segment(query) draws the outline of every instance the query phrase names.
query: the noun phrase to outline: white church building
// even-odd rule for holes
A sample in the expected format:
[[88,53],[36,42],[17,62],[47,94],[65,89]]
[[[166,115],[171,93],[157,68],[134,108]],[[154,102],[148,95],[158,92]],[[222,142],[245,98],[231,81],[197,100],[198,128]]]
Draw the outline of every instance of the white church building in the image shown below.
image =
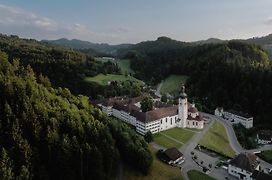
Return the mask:
[[142,98],[140,97],[128,99],[120,98],[111,98],[101,103],[96,104],[101,107],[102,111],[109,116],[113,116],[119,119],[136,127],[137,132],[143,135],[149,131],[154,134],[158,132],[177,127],[182,128],[191,128],[202,129],[204,126],[204,121],[194,104],[189,104],[187,100],[187,95],[185,92],[185,88],[183,85],[181,91],[179,98],[179,105],[169,105],[166,107],[156,107],[152,110],[147,112],[142,112],[140,108],[140,102]]

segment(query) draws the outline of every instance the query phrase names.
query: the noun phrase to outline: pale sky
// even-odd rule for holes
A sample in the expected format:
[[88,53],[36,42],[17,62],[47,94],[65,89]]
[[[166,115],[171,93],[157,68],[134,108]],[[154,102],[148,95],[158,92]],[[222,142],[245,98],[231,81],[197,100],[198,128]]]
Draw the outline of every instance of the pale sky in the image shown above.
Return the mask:
[[207,39],[211,37],[223,39],[241,39],[267,35],[272,33],[272,0],[72,0],[4,0],[0,0],[0,33],[9,34],[15,34],[27,38],[43,39],[74,38],[93,42],[114,44],[125,43],[135,43],[146,40],[153,40],[160,36],[167,36],[180,41],[193,41]]

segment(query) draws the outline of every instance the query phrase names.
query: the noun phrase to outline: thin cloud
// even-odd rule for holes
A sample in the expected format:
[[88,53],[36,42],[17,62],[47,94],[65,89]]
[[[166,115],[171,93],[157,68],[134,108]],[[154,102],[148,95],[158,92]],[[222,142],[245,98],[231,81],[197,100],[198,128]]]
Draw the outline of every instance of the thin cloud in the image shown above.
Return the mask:
[[272,17],[269,17],[265,22],[266,25],[272,25]]
[[65,37],[68,38],[76,38],[85,40],[89,40],[99,42],[106,42],[113,41],[119,38],[121,34],[128,30],[124,28],[118,28],[118,30],[114,32],[109,33],[97,32],[92,31],[86,26],[82,24],[74,23],[76,24],[69,24],[61,23],[46,17],[39,16],[33,13],[23,9],[16,7],[0,4],[0,33],[15,34],[25,37],[29,37],[39,39],[53,39]]

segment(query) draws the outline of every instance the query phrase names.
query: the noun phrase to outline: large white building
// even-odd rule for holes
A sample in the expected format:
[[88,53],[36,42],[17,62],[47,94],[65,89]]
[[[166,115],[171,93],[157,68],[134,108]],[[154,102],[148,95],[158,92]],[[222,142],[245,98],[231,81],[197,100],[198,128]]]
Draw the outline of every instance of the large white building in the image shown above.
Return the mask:
[[222,117],[227,120],[234,124],[241,124],[246,128],[252,128],[253,126],[253,117],[245,113],[239,112],[232,110],[230,110],[224,111],[223,108],[216,108],[215,111],[215,115],[218,116]]
[[156,133],[168,129],[176,127],[185,128],[191,128],[202,129],[204,126],[204,121],[194,104],[189,104],[187,101],[187,96],[185,92],[185,88],[186,87],[182,86],[178,105],[171,105],[160,107],[154,108],[153,110],[146,112],[142,112],[140,109],[140,105],[141,97],[129,99],[115,98],[111,98],[101,103],[96,104],[101,107],[103,112],[109,116],[113,116],[119,119],[136,127],[137,132],[143,135],[149,131],[152,133]]
[[247,153],[242,153],[238,155],[233,159],[231,160],[228,166],[228,173],[233,176],[237,177],[239,179],[249,180],[256,179],[252,177],[252,176],[255,171],[259,171],[260,169],[257,156],[255,154]]

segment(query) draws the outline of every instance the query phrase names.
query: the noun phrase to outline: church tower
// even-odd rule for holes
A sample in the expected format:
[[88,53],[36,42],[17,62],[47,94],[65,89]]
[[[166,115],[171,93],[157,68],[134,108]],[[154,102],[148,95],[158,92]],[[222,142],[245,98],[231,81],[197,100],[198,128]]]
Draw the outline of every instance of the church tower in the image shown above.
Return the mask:
[[178,112],[179,123],[178,126],[179,127],[185,128],[187,124],[188,111],[187,94],[185,92],[185,87],[182,83],[180,95],[179,97]]

